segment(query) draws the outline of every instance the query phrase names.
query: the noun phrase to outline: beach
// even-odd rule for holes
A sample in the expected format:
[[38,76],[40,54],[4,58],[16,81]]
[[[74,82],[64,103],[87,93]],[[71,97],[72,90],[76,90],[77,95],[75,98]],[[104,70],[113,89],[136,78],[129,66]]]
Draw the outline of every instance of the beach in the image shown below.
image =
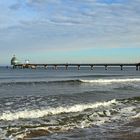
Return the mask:
[[56,70],[49,68],[47,70],[42,68],[32,69],[13,69],[11,68],[7,69],[1,66],[0,71],[0,139],[7,139],[20,140],[24,139],[57,140],[79,140],[104,139],[106,140],[111,139],[138,140],[140,135],[140,92],[139,94],[140,86],[140,72],[136,71],[134,67],[127,67],[122,71],[116,67],[109,68],[106,72],[103,67],[98,67],[93,70],[87,67],[82,68],[78,71],[76,67],[65,70],[62,66]]

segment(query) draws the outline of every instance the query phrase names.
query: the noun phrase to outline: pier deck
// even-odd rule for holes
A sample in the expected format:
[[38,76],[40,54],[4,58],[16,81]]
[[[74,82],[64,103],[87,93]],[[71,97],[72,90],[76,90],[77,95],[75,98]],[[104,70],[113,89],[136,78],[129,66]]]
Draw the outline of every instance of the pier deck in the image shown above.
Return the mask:
[[65,63],[60,63],[56,64],[54,63],[52,64],[19,64],[13,65],[13,68],[29,68],[36,69],[38,67],[43,67],[47,69],[47,67],[55,67],[53,68],[57,70],[58,67],[65,67],[66,71],[68,68],[69,67],[77,67],[78,70],[80,70],[80,67],[90,67],[90,68],[92,71],[94,67],[104,67],[106,71],[108,67],[120,67],[122,71],[124,66],[125,68],[125,66],[127,67],[131,66],[129,67],[136,67],[136,70],[140,70],[140,63],[90,63],[86,64],[74,63],[69,63],[63,64]]

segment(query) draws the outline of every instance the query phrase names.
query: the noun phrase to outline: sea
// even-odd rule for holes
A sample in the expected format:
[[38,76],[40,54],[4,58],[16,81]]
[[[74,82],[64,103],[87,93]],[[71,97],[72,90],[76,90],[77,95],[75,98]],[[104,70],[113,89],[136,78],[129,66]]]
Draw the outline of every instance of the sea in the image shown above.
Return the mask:
[[68,67],[68,71],[63,67],[59,67],[56,71],[52,66],[46,69],[42,68],[30,69],[23,69],[17,68],[17,69],[2,67],[0,67],[0,139],[5,140],[22,140],[26,139],[35,140],[93,140],[105,140],[119,138],[117,139],[125,138],[134,134],[140,134],[140,126],[135,124],[140,124],[140,71],[136,71],[136,67],[124,67],[122,71],[119,67],[108,67],[108,71],[103,67],[94,67],[92,71],[89,67],[81,67],[79,71],[76,67]]

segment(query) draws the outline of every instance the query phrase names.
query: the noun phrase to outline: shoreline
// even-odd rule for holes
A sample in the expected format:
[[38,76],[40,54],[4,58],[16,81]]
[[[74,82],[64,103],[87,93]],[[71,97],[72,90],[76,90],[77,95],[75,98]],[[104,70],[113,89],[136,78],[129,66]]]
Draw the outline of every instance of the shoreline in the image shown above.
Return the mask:
[[[120,140],[139,140],[140,138],[140,119],[133,119],[132,121],[124,125],[119,129],[121,130],[115,130],[117,131],[113,130],[111,132],[111,130],[107,132],[106,137],[101,137],[98,139],[108,139],[106,140],[110,139],[109,140],[113,139]],[[47,138],[48,137],[46,136],[51,134],[49,130],[46,130],[40,129],[38,130],[30,131],[30,133],[29,133],[22,138],[25,139],[32,139],[42,137],[42,136]],[[54,130],[54,133],[58,133],[60,132],[56,130],[55,132]],[[75,130],[70,130],[73,131]],[[94,138],[97,139],[99,138]]]

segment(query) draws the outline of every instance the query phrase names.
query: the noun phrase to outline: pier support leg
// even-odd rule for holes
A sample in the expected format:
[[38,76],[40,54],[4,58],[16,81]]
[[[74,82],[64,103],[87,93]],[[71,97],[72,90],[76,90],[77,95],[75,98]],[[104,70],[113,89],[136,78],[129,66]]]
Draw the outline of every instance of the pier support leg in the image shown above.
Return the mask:
[[13,69],[17,68],[15,67],[17,66],[13,65]]
[[65,65],[65,69],[68,70],[68,65]]
[[54,69],[57,70],[57,65],[54,65]]
[[105,65],[105,70],[107,70],[107,65]]
[[121,69],[122,71],[123,69],[123,65],[120,65]]
[[80,70],[80,65],[78,65],[78,70]]
[[93,70],[93,65],[91,65],[91,70]]
[[136,71],[138,71],[139,67],[140,66],[136,65]]
[[47,65],[44,65],[44,68],[47,69]]
[[23,69],[23,65],[22,66],[21,64],[20,69]]

